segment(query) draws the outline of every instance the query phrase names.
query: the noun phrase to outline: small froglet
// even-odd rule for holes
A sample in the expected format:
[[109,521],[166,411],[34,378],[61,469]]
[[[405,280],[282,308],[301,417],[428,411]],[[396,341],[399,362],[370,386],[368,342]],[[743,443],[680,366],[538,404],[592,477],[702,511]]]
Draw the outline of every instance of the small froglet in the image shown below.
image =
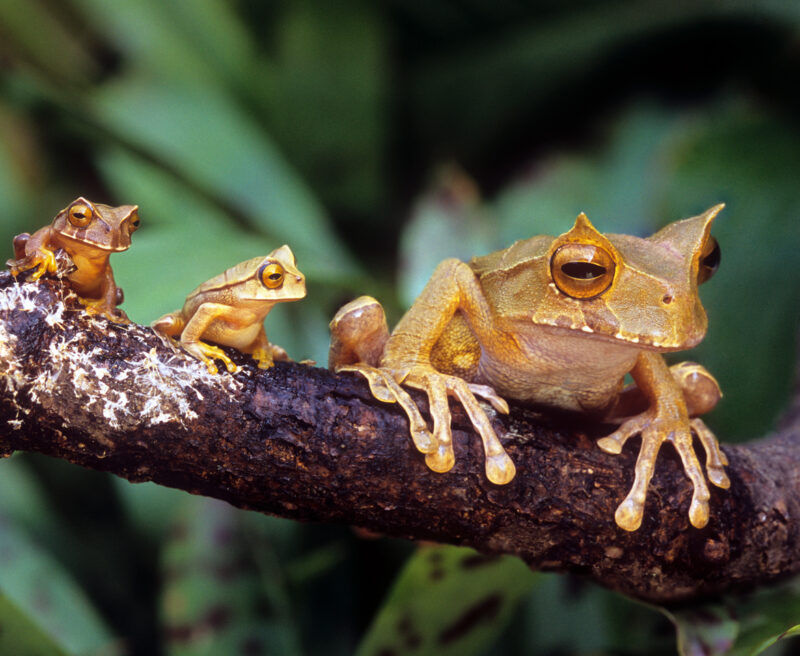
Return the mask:
[[[476,397],[484,397],[498,412],[509,412],[505,398],[587,413],[601,420],[619,423],[618,429],[597,443],[606,453],[619,454],[628,439],[639,434],[642,439],[632,488],[615,513],[616,524],[629,532],[641,526],[647,490],[662,443],[672,442],[694,487],[688,516],[692,525],[701,529],[709,520],[709,488],[693,445],[693,431],[705,449],[707,478],[717,487],[728,488],[727,460],[711,430],[697,417],[715,406],[721,395],[716,380],[701,366],[690,362],[668,367],[661,354],[691,348],[701,341],[707,329],[707,317],[698,295],[698,286],[712,276],[720,262],[720,249],[710,233],[711,223],[724,205],[716,205],[699,216],[672,223],[648,238],[599,233],[582,213],[569,231],[557,237],[536,236],[467,263],[448,258],[437,267],[426,287],[390,335],[382,308],[374,298],[361,297],[341,308],[331,323],[332,338],[328,364],[337,371],[355,371],[366,378],[376,400],[399,403],[409,418],[411,437],[432,471],[447,472],[454,464],[448,395],[459,400],[483,442],[488,480],[503,485],[515,477],[515,468]],[[434,428],[430,429],[404,386],[424,390],[427,394]],[[630,374],[635,384],[623,390],[624,375]]]
[[83,197],[79,197],[58,213],[51,224],[38,230],[32,235],[24,232],[13,239],[15,258],[6,262],[15,277],[25,270],[36,269],[31,276],[31,280],[37,280],[46,273],[55,273],[57,268],[55,251],[62,248],[69,256],[76,267],[67,276],[68,281],[85,306],[87,313],[101,315],[115,322],[129,323],[127,315],[117,307],[124,299],[122,289],[116,286],[109,260],[111,254],[127,250],[131,243],[131,234],[141,225],[136,205],[125,205],[114,207],[90,201]]
[[231,374],[238,369],[223,350],[200,340],[205,339],[220,345],[231,346],[244,353],[251,354],[261,368],[270,368],[276,360],[289,360],[286,352],[280,347],[269,342],[263,324],[265,318],[276,303],[300,300],[306,296],[305,278],[296,265],[296,259],[289,246],[285,245],[268,254],[242,262],[199,286],[188,295],[181,310],[167,314],[152,323],[152,328],[163,336],[178,338],[184,350],[205,363],[210,373],[217,374],[217,367],[213,359],[220,359]]

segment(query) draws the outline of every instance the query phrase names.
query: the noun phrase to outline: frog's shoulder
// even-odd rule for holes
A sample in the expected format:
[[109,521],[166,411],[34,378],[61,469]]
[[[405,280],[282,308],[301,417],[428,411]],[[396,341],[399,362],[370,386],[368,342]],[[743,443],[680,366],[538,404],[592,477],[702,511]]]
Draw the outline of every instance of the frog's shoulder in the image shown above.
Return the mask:
[[264,262],[264,257],[260,256],[240,263],[230,268],[201,284],[188,295],[187,298],[193,297],[201,293],[210,292],[232,286],[242,282],[254,276],[260,263]]
[[507,248],[482,256],[472,258],[467,264],[478,277],[497,271],[506,271],[542,258],[546,256],[555,238],[547,235],[541,235],[517,241]]

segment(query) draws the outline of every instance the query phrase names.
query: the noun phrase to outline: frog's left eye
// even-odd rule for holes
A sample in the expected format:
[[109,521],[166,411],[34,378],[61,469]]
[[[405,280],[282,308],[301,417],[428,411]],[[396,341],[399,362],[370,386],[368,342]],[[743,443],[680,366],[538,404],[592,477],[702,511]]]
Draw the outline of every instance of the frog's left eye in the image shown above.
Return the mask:
[[81,228],[86,227],[91,222],[93,215],[92,209],[86,205],[80,204],[76,204],[69,208],[68,217],[71,224],[76,227]]
[[588,299],[603,293],[612,283],[616,266],[613,256],[601,247],[589,244],[567,243],[557,249],[551,259],[551,274],[554,282],[558,289],[569,297],[580,299]]
[[262,266],[259,272],[259,278],[264,286],[270,289],[274,289],[280,287],[283,282],[285,273],[283,267],[277,263],[270,263]]
[[721,259],[721,250],[717,241],[713,236],[710,235],[700,254],[698,273],[698,284],[702,284],[711,278],[718,269]]

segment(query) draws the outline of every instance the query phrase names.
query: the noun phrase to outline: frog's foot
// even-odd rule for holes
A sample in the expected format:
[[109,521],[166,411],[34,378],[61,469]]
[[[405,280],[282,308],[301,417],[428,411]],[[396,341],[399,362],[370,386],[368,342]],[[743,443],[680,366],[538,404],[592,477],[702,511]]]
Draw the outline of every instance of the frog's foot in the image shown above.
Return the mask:
[[258,368],[263,369],[268,369],[274,365],[273,350],[269,347],[257,347],[251,352],[251,356],[257,361]]
[[459,401],[469,417],[472,424],[481,437],[486,458],[485,470],[488,481],[500,485],[510,482],[516,474],[515,466],[499,441],[488,417],[474,395],[484,396],[498,411],[508,413],[508,407],[504,400],[490,387],[483,385],[471,385],[461,378],[440,373],[431,367],[417,366],[408,371],[403,380],[404,384],[427,392],[429,400],[429,409],[434,425],[434,438],[439,446],[438,453],[427,455],[426,460],[430,468],[435,469],[436,459],[446,457],[451,467],[454,460],[452,449],[451,417],[448,400],[448,396],[453,396]]
[[193,342],[182,342],[181,344],[188,353],[205,363],[210,374],[218,374],[218,369],[213,359],[218,359],[223,362],[230,373],[236,373],[237,367],[230,359],[221,348],[208,344],[198,340]]
[[730,486],[730,480],[727,475],[724,468],[729,464],[726,456],[722,450],[715,436],[702,420],[698,418],[693,418],[690,423],[692,430],[696,434],[704,448],[706,455],[706,469],[709,480],[716,486],[723,489],[728,489]]
[[[391,373],[365,364],[350,364],[337,367],[335,372],[355,372],[363,376],[367,379],[373,397],[383,402],[390,403],[398,403],[403,409],[408,417],[410,433],[415,446],[421,453],[433,455],[438,452],[439,446],[430,432],[419,410],[411,397],[395,380]],[[453,465],[452,461],[447,465],[446,460],[442,460],[440,469],[432,468],[436,471],[448,471]]]
[[30,277],[30,281],[36,281],[46,273],[55,273],[57,270],[57,264],[54,252],[48,249],[41,248],[29,257],[16,260],[9,260],[7,264],[10,266],[10,271],[15,278],[21,273],[33,269],[37,269]]
[[635,468],[634,483],[629,493],[617,509],[615,516],[616,523],[626,531],[638,530],[642,520],[647,488],[652,477],[659,449],[664,441],[671,441],[680,456],[685,472],[693,483],[693,495],[689,510],[690,523],[697,528],[703,528],[708,522],[710,493],[700,464],[693,448],[691,428],[695,430],[706,451],[708,478],[714,484],[723,488],[729,486],[729,480],[723,469],[726,459],[713,435],[699,419],[690,421],[651,409],[624,422],[617,431],[598,441],[598,446],[606,452],[614,454],[620,453],[626,441],[635,434],[641,434],[642,443]]
[[[484,385],[471,385],[459,377],[442,374],[430,367],[420,366],[397,372],[361,364],[339,366],[336,372],[353,371],[365,376],[375,399],[385,402],[397,402],[405,411],[409,419],[411,436],[418,450],[426,455],[425,461],[429,468],[437,472],[447,472],[454,466],[455,458],[452,442],[451,417],[447,395],[455,396],[461,403],[482,440],[486,457],[485,469],[487,478],[494,484],[506,484],[514,478],[516,472],[514,464],[500,443],[485,412],[478,403],[475,394],[483,397],[500,412],[508,413],[508,404],[491,388]],[[412,398],[399,384],[397,379],[409,386],[427,392],[429,400],[429,410],[433,420],[434,431],[432,435]]]
[[102,316],[114,323],[125,324],[130,324],[132,323],[124,311],[112,305],[108,304],[105,299],[93,300],[85,299],[79,297],[79,300],[84,307],[86,313],[93,316]]

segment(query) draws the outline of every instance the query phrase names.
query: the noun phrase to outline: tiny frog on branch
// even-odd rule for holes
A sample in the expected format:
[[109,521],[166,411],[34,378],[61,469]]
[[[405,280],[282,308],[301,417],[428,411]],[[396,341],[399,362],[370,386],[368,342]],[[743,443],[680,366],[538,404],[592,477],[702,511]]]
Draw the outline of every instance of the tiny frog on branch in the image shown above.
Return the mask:
[[123,302],[122,289],[116,286],[109,260],[111,253],[126,251],[131,243],[131,235],[139,226],[138,206],[128,205],[113,207],[79,197],[56,215],[51,225],[39,229],[32,235],[25,233],[16,236],[13,241],[15,259],[6,262],[15,277],[28,269],[37,269],[30,277],[35,281],[46,273],[55,273],[57,268],[54,252],[62,248],[69,256],[76,267],[66,275],[69,282],[85,306],[87,313],[101,315],[115,322],[130,323],[124,312],[115,307]]
[[[448,395],[458,398],[483,442],[488,480],[499,485],[510,482],[516,471],[475,395],[485,398],[497,411],[508,413],[506,398],[588,413],[601,420],[621,423],[616,431],[597,442],[602,450],[617,455],[629,438],[640,434],[642,439],[632,488],[615,513],[618,526],[632,532],[641,525],[646,493],[662,442],[672,442],[694,487],[689,513],[691,524],[701,529],[709,520],[709,490],[692,442],[693,431],[705,449],[707,478],[720,489],[729,487],[725,456],[713,434],[697,416],[711,410],[722,395],[714,378],[701,366],[690,362],[667,368],[661,353],[689,349],[701,341],[707,329],[707,317],[698,297],[698,285],[710,278],[719,264],[720,250],[709,229],[722,204],[698,216],[673,223],[646,239],[624,235],[602,235],[581,213],[570,231],[558,237],[540,236],[516,242],[511,247],[464,263],[452,258],[441,263],[413,305],[390,336],[382,308],[374,298],[362,297],[341,308],[332,321],[330,365],[338,371],[355,371],[367,379],[375,399],[399,403],[409,417],[411,437],[433,471],[446,472],[454,465]],[[427,392],[434,429],[431,433],[413,400],[400,384]],[[623,390],[624,376],[630,372],[635,384]]]
[[280,347],[269,343],[263,324],[264,319],[276,303],[303,299],[306,294],[304,275],[297,269],[294,255],[288,246],[284,245],[269,254],[240,263],[199,286],[188,295],[182,309],[165,315],[151,324],[154,330],[168,337],[179,337],[181,346],[190,354],[204,362],[210,373],[217,374],[217,368],[213,360],[220,359],[231,374],[238,369],[221,348],[202,342],[201,338],[251,354],[261,368],[270,368],[275,360],[289,360],[286,352]]

